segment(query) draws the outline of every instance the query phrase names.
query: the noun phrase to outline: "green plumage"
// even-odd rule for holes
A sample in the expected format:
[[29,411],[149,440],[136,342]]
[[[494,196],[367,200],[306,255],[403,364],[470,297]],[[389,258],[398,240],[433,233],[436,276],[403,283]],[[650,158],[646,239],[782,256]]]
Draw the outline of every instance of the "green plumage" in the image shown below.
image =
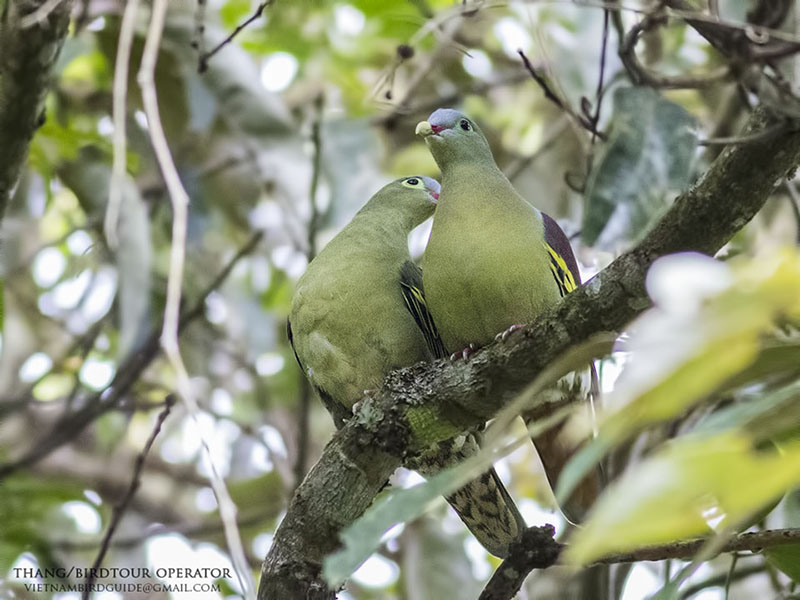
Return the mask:
[[[338,428],[352,415],[352,407],[363,395],[364,390],[379,388],[387,374],[394,369],[445,356],[445,350],[427,307],[420,270],[410,259],[407,239],[410,231],[433,213],[440,184],[431,178],[412,177],[395,181],[378,191],[352,220],[316,257],[298,282],[291,308],[288,331],[298,362],[319,394]],[[521,534],[524,522],[493,469],[481,475],[447,499],[479,541],[493,554],[505,556],[509,544]],[[477,434],[467,433],[436,446],[409,461],[408,466],[430,476],[475,454],[479,449]]]
[[334,416],[338,426],[367,389],[378,389],[386,375],[394,368],[411,365],[432,358],[424,337],[405,305],[400,285],[400,272],[406,262],[410,261],[407,239],[409,232],[433,213],[436,203],[421,178],[408,178],[419,182],[419,188],[404,188],[403,180],[392,183],[377,192],[352,220],[316,257],[298,282],[292,302],[290,321],[295,352],[309,380],[346,410]]
[[[430,311],[446,347],[456,352],[473,344],[479,346],[491,343],[497,334],[516,324],[527,324],[556,303],[580,282],[577,266],[568,241],[556,223],[522,198],[497,166],[486,138],[477,126],[463,114],[451,109],[439,109],[417,127],[442,172],[442,188],[430,238],[423,261],[423,279]],[[560,441],[555,430],[533,439],[552,485],[575,448]],[[571,520],[579,520],[594,495],[583,489],[562,508]],[[576,387],[559,382],[558,393],[587,395],[589,385]],[[586,483],[596,492],[596,481]]]

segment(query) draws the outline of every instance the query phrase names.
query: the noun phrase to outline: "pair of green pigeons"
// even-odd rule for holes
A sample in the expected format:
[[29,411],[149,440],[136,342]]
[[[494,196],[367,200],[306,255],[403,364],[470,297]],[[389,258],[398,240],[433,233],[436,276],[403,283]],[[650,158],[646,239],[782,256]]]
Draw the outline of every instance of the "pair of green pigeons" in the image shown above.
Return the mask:
[[[379,388],[390,370],[446,356],[450,351],[467,358],[472,349],[492,342],[499,332],[510,332],[520,324],[530,322],[580,284],[579,270],[568,240],[556,222],[523,199],[496,165],[486,137],[472,120],[454,109],[438,109],[416,127],[416,133],[422,136],[442,173],[442,184],[429,177],[415,176],[399,179],[380,189],[313,261],[297,284],[287,330],[298,361],[339,428],[343,426],[365,390]],[[520,537],[526,523],[494,469],[489,469],[446,499],[487,551],[504,558],[511,543]],[[470,432],[439,445],[406,464],[428,477],[479,452],[480,432]],[[574,448],[559,438],[557,429],[532,438],[552,486]],[[411,230],[435,213],[432,228],[421,269],[410,258],[407,239]],[[579,520],[597,492],[596,481],[586,481],[561,508],[570,520]]]

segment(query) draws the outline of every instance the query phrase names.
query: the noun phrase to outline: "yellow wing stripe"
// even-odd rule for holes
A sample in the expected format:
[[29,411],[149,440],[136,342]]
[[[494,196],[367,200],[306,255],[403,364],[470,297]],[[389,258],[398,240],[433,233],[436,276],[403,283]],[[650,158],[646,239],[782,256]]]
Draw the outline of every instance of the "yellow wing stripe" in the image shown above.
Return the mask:
[[548,243],[544,245],[550,257],[550,267],[562,293],[562,296],[572,291],[577,288],[574,278],[562,256],[552,248]]
[[446,355],[434,323],[426,305],[426,301],[422,290],[415,286],[401,281],[401,288],[408,293],[403,293],[403,297],[406,307],[415,319],[423,334],[431,350],[436,357],[440,358]]

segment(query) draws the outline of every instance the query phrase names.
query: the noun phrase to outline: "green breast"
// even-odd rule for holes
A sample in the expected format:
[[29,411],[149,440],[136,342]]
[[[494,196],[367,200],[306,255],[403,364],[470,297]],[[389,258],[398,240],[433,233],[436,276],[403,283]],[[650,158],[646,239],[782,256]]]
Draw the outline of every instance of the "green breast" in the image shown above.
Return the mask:
[[445,187],[441,196],[423,266],[423,277],[430,310],[447,348],[453,353],[472,343],[483,345],[491,342],[496,334],[517,323],[528,323],[561,298],[549,264],[549,257],[545,248],[541,215],[511,190],[511,194],[504,190],[502,181],[496,186],[486,185]]

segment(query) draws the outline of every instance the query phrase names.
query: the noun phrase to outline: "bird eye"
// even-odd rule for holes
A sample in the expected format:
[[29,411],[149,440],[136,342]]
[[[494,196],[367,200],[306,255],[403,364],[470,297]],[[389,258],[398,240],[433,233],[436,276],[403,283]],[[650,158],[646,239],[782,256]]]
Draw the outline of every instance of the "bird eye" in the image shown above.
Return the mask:
[[416,189],[422,187],[422,180],[418,177],[410,177],[402,180],[402,185],[407,188]]
[[462,130],[466,131],[470,131],[472,129],[471,125],[468,120],[464,119],[463,118],[460,122],[460,126]]

